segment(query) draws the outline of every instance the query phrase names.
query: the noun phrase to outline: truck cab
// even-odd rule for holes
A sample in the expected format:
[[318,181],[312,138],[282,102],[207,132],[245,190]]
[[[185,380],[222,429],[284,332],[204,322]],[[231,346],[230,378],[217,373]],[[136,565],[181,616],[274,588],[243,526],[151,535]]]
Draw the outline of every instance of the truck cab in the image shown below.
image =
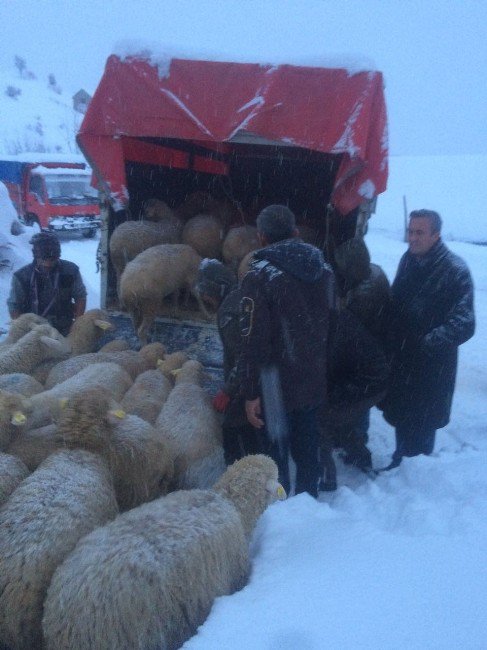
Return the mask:
[[5,184],[20,219],[28,225],[36,224],[44,230],[80,232],[86,237],[93,237],[100,226],[100,210],[97,190],[91,184],[92,174],[81,156],[59,157],[52,154],[42,154],[42,158],[37,154],[21,154],[17,156],[4,157],[0,162],[0,180]]

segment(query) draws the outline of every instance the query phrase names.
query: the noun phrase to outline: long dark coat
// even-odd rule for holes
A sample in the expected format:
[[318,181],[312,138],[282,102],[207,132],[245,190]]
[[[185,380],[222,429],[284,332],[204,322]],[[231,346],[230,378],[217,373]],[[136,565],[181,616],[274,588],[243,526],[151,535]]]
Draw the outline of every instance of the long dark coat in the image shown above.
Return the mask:
[[406,252],[401,259],[392,288],[392,320],[391,324],[393,360],[389,392],[382,405],[385,419],[394,426],[400,423],[410,423],[414,426],[437,429],[445,426],[449,420],[456,375],[458,346],[472,337],[475,327],[473,300],[473,282],[467,266],[461,258],[454,254],[439,240],[423,258],[418,258]]

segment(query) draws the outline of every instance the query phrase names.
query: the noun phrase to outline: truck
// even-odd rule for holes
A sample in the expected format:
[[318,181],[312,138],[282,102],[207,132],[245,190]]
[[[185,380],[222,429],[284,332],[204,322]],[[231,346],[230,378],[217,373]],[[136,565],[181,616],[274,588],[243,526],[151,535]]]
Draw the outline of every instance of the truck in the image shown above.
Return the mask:
[[30,226],[36,225],[42,230],[49,230],[59,232],[80,232],[86,238],[94,237],[101,224],[97,189],[91,185],[92,173],[82,156],[63,156],[51,154],[23,154],[15,156],[5,156],[0,159],[0,180],[7,188],[12,202],[21,221]]
[[[138,53],[109,56],[103,75],[77,135],[77,143],[95,173],[102,198],[99,262],[101,269],[101,306],[112,311],[128,337],[131,331],[118,302],[115,273],[109,257],[109,241],[114,229],[125,220],[140,218],[144,202],[154,197],[176,208],[191,193],[203,191],[217,198],[230,200],[255,221],[256,207],[278,202],[290,206],[302,224],[310,225],[317,231],[317,243],[330,258],[332,247],[355,235],[364,234],[378,194],[386,189],[388,166],[387,122],[383,78],[380,71],[196,60],[158,56],[155,52]],[[159,318],[154,335],[171,349],[190,341],[207,367],[214,362],[204,357],[219,352],[214,329],[193,312],[189,320],[176,322],[168,318]]]

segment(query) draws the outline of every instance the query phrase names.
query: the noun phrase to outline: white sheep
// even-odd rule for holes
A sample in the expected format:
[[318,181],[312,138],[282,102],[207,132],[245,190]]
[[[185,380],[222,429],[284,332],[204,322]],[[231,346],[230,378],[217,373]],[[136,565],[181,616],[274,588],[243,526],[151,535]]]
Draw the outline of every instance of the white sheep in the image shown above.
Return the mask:
[[31,414],[32,410],[32,406],[29,399],[25,398],[21,395],[0,390],[0,451],[5,451],[16,434],[19,429],[25,426],[28,418]]
[[188,220],[184,227],[182,234],[182,242],[192,247],[201,257],[216,258],[221,259],[223,242],[225,237],[225,229],[221,221],[215,216],[207,214],[199,214]]
[[[71,357],[90,352],[94,352],[99,340],[108,331],[115,329],[109,318],[107,313],[101,309],[90,309],[75,320],[67,337],[66,337],[71,350],[70,354],[66,354],[64,358]],[[46,380],[47,376],[51,369],[60,361],[50,359],[39,364],[32,370],[32,376],[43,384]]]
[[17,393],[26,397],[36,394],[44,390],[44,386],[38,381],[30,375],[23,373],[10,373],[6,374],[0,375],[0,390],[4,390],[13,393]]
[[135,415],[154,425],[163,405],[172,389],[173,385],[169,379],[159,370],[147,370],[139,375],[126,393],[121,403],[122,409],[129,414]]
[[0,510],[0,645],[14,650],[28,650],[43,647],[41,622],[45,595],[54,571],[75,547],[79,539],[116,516],[117,508],[111,475],[105,462],[100,456],[86,451],[75,450],[57,452],[45,460],[34,473],[23,480]]
[[134,415],[126,415],[115,403],[108,391],[87,389],[80,392],[69,400],[65,406],[59,413],[57,424],[57,439],[59,445],[71,448],[81,448],[98,453],[105,458],[112,474],[118,503],[121,510],[129,509],[167,493],[173,478],[173,462],[166,444],[149,423]]
[[213,407],[209,397],[201,385],[202,379],[202,365],[197,361],[192,360],[186,362],[177,373],[175,386],[163,406],[156,422],[156,429],[167,443],[174,461],[175,485],[180,488],[210,487],[225,470],[225,464],[223,456],[221,423]]
[[209,319],[208,313],[195,287],[199,265],[201,260],[200,256],[189,246],[181,244],[177,245],[163,244],[145,250],[127,264],[120,281],[120,297],[123,304],[131,316],[139,338],[142,343],[146,343],[148,334],[156,316],[160,315],[164,308],[164,299],[172,293],[174,297],[174,316],[179,316],[178,305],[179,291],[183,289],[195,297],[204,316]]
[[0,452],[0,506],[6,501],[20,483],[29,475],[29,471],[25,464],[18,458],[12,455]]
[[56,411],[59,400],[70,398],[87,388],[108,389],[118,403],[132,384],[132,380],[126,371],[120,366],[112,361],[88,366],[75,375],[50,389],[32,396],[29,400],[32,407],[32,412],[28,419],[28,428],[38,428],[51,423],[52,413]]
[[261,247],[257,232],[257,227],[249,225],[235,227],[230,229],[227,234],[223,243],[222,255],[225,262],[235,270],[237,270],[238,266],[244,257],[249,253]]
[[[117,226],[111,236],[109,245],[110,257],[116,273],[118,291],[121,276],[127,264],[143,251],[151,247],[162,244],[175,244],[181,242],[182,222],[173,214],[169,214],[157,223],[150,221],[127,221]],[[154,216],[152,211],[149,207],[149,215]]]
[[42,324],[36,326],[15,343],[4,350],[0,350],[0,374],[19,373],[31,374],[33,368],[45,359],[56,358],[62,358],[68,354],[71,349],[66,339],[54,328],[48,324]]
[[47,650],[90,650],[102,648],[175,650],[191,637],[208,616],[215,598],[231,594],[246,584],[250,570],[249,539],[259,517],[269,504],[286,495],[277,481],[277,466],[267,456],[247,456],[230,467],[213,490],[179,491],[128,512],[82,539],[74,551],[55,572],[44,605],[43,629]]
[[126,370],[133,380],[142,372],[149,369],[156,369],[158,360],[164,358],[165,348],[161,343],[156,342],[142,347],[140,351],[129,350],[119,351],[91,353],[83,354],[64,360],[55,365],[50,371],[45,382],[45,388],[49,389],[73,376],[88,366],[93,364],[111,362],[116,363]]
[[4,340],[0,343],[0,347],[11,345],[15,343],[36,326],[42,324],[47,324],[48,322],[45,318],[31,312],[22,314],[18,317],[10,322],[8,334]]

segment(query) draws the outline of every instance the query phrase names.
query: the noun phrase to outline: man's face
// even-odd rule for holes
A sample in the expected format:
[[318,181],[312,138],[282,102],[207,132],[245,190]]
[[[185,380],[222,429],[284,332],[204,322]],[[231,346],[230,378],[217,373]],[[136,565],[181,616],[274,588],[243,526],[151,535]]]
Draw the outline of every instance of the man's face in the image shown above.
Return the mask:
[[47,272],[57,264],[59,258],[36,258],[36,263],[38,268]]
[[430,220],[425,217],[418,217],[410,220],[408,230],[408,236],[409,250],[411,254],[421,256],[427,253],[439,239],[441,233],[437,232],[433,233],[432,230]]

